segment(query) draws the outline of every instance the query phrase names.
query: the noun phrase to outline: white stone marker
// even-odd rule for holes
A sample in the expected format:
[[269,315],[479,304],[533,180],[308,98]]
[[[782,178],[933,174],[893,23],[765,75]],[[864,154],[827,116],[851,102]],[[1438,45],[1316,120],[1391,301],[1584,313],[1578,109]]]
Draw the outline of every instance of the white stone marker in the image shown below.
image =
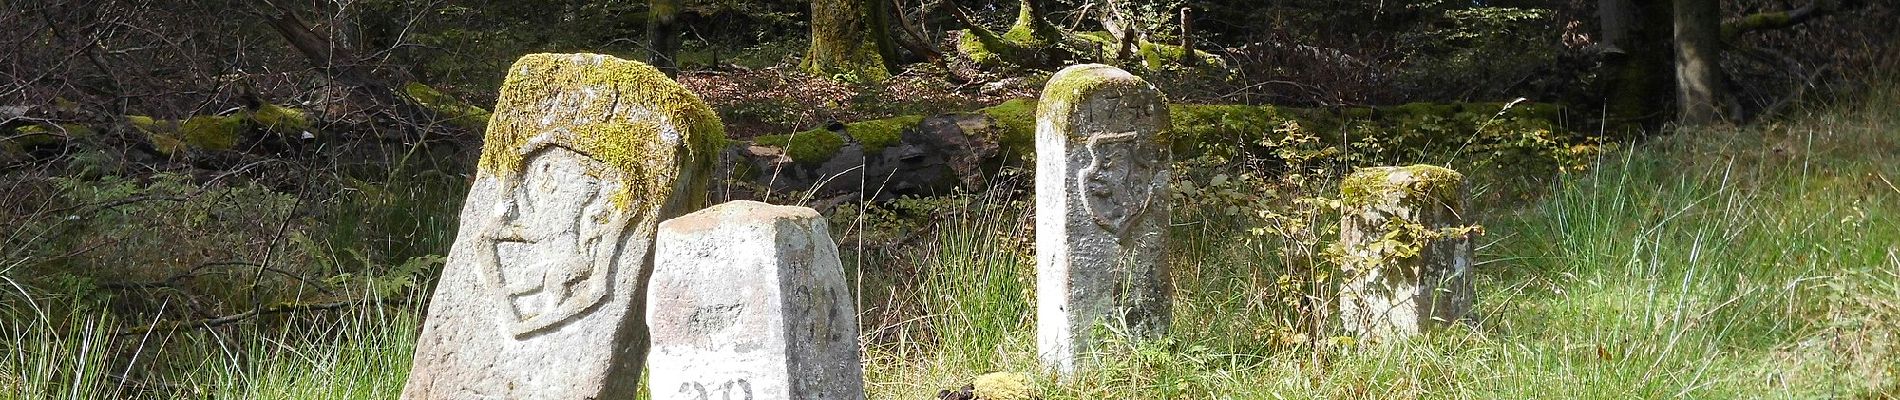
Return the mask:
[[857,319],[837,251],[824,219],[811,208],[773,205],[751,201],[733,201],[663,222],[658,235],[647,313],[653,336],[650,384],[653,399],[728,399],[735,400],[794,399],[863,399]]
[[1449,169],[1428,165],[1403,167],[1361,168],[1342,181],[1342,214],[1340,241],[1343,251],[1342,270],[1345,280],[1340,294],[1340,309],[1345,330],[1371,341],[1410,336],[1463,319],[1472,307],[1473,291],[1470,274],[1471,250],[1469,234],[1444,235],[1446,229],[1462,228],[1465,192],[1463,175]]
[[1041,362],[1061,373],[1071,372],[1093,350],[1092,331],[1105,324],[1125,325],[1131,334],[1148,338],[1165,334],[1171,320],[1171,277],[1164,258],[1165,232],[1169,215],[1167,195],[1171,154],[1163,131],[1170,125],[1163,95],[1150,84],[1122,70],[1107,65],[1087,64],[1068,67],[1053,75],[1043,90],[1037,111],[1036,160],[1037,344]]
[[488,128],[479,167],[460,217],[461,225],[428,311],[402,399],[634,399],[647,344],[642,313],[647,263],[656,226],[661,219],[704,207],[708,170],[724,131],[714,113],[689,92],[645,64],[592,54],[536,54],[523,57],[510,68]]

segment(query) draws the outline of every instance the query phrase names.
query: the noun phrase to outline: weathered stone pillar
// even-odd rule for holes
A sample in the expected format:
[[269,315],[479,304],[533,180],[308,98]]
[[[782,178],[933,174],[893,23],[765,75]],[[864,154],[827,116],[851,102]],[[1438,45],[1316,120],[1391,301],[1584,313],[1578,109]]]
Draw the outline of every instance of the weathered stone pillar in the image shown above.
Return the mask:
[[1340,241],[1343,250],[1342,271],[1345,279],[1340,295],[1340,308],[1345,329],[1371,341],[1413,335],[1463,319],[1472,306],[1470,229],[1463,225],[1465,187],[1462,174],[1449,169],[1427,165],[1362,168],[1342,181],[1342,215]]
[[822,216],[810,208],[772,205],[750,201],[733,201],[661,223],[655,249],[655,268],[646,309],[653,336],[650,383],[652,399],[863,399],[862,368],[858,351],[858,323],[837,250]]
[[402,399],[633,399],[647,346],[643,308],[647,261],[658,221],[704,207],[710,165],[724,131],[716,115],[695,96],[645,64],[592,54],[535,54],[522,57],[509,70],[488,128],[478,170],[460,217],[461,225],[427,314]]
[[1054,75],[1044,88],[1037,111],[1036,152],[1037,341],[1041,362],[1062,373],[1072,372],[1093,349],[1092,332],[1104,324],[1125,324],[1131,334],[1142,336],[1164,335],[1171,321],[1171,277],[1164,259],[1165,232],[1169,215],[1167,191],[1171,158],[1165,133],[1169,120],[1162,94],[1146,81],[1111,66],[1090,64],[1067,67]]

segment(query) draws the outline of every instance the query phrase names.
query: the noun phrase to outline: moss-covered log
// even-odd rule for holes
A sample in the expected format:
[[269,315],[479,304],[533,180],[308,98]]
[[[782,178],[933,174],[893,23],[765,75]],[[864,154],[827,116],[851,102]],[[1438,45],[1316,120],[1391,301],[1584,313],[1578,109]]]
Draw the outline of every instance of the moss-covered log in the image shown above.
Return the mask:
[[[814,197],[822,199],[865,191],[893,195],[943,193],[959,185],[975,188],[1004,167],[1027,166],[1034,153],[1035,101],[1019,99],[971,112],[924,116],[913,115],[843,124],[841,129],[817,129],[789,134],[761,136],[731,149],[749,173],[738,176],[779,192],[815,190]],[[1416,158],[1427,155],[1459,153],[1485,155],[1530,149],[1565,151],[1571,143],[1583,143],[1585,139],[1565,128],[1565,110],[1553,104],[1521,102],[1517,103],[1417,103],[1394,106],[1330,108],[1180,104],[1171,105],[1172,126],[1168,133],[1177,159],[1189,159],[1208,154],[1274,156],[1285,144],[1284,138],[1296,132],[1323,139],[1343,150],[1334,156],[1367,159]]]
[[429,110],[444,122],[467,129],[474,132],[484,132],[490,115],[490,111],[467,103],[458,98],[446,94],[430,86],[416,82],[409,82],[403,86],[403,91],[411,100]]

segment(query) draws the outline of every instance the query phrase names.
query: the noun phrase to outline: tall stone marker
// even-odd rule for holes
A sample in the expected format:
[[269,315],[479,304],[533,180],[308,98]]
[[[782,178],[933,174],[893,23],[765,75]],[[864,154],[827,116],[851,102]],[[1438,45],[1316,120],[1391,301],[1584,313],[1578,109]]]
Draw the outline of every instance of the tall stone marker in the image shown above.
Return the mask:
[[704,207],[708,175],[723,129],[715,114],[696,97],[648,65],[593,54],[536,54],[523,57],[510,68],[487,130],[479,168],[460,216],[461,224],[428,311],[402,399],[633,399],[648,344],[643,319],[645,276],[658,221]]
[[1362,168],[1342,181],[1342,214],[1340,241],[1343,251],[1342,269],[1346,278],[1340,293],[1340,309],[1345,330],[1371,341],[1410,336],[1464,319],[1473,305],[1470,235],[1462,231],[1465,192],[1463,175],[1449,169],[1428,165]]
[[864,399],[858,340],[858,323],[837,250],[823,218],[811,208],[773,205],[750,201],[733,201],[663,222],[656,241],[655,266],[647,312],[653,335],[650,384],[653,399],[720,399],[743,400],[788,399]]
[[1041,362],[1061,373],[1069,373],[1094,350],[1092,331],[1107,324],[1127,327],[1130,334],[1149,337],[1165,334],[1170,324],[1172,281],[1163,255],[1169,211],[1167,189],[1171,156],[1165,132],[1170,123],[1162,94],[1149,83],[1122,70],[1107,65],[1089,64],[1067,67],[1054,75],[1044,88],[1037,111],[1036,158],[1037,344]]

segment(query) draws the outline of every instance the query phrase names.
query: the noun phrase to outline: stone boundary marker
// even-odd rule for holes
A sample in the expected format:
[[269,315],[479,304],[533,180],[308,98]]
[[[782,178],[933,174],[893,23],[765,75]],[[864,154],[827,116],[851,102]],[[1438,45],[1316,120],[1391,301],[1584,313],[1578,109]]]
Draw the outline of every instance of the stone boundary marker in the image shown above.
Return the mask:
[[1061,373],[1071,373],[1094,350],[1093,332],[1104,324],[1126,325],[1130,334],[1146,337],[1164,336],[1171,322],[1171,278],[1164,257],[1171,155],[1164,131],[1170,123],[1163,96],[1154,86],[1120,69],[1098,64],[1071,65],[1052,76],[1043,90],[1037,111],[1036,160],[1037,345],[1041,362]]
[[487,131],[478,170],[460,216],[461,223],[419,337],[402,399],[633,399],[648,344],[642,314],[648,257],[659,220],[703,208],[711,163],[724,131],[715,113],[696,97],[646,64],[593,54],[535,54],[522,57],[509,70]]
[[1372,341],[1410,336],[1464,319],[1473,304],[1470,235],[1457,231],[1464,228],[1465,191],[1464,176],[1452,170],[1428,164],[1403,167],[1360,168],[1341,182],[1342,208],[1340,239],[1344,255],[1342,266],[1345,278],[1340,294],[1340,309],[1345,330]]
[[655,267],[649,292],[647,313],[653,336],[650,383],[652,399],[727,399],[736,400],[793,399],[864,399],[857,320],[836,248],[822,215],[807,207],[778,206],[752,201],[732,201],[661,223],[655,246]]

